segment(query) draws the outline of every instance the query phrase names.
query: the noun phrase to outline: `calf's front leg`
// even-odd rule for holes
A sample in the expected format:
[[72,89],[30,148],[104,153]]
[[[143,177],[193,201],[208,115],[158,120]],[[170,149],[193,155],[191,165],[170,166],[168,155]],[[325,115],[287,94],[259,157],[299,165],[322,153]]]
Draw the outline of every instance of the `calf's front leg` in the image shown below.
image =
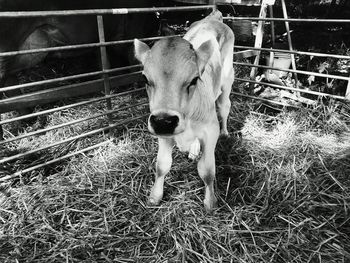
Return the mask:
[[158,145],[159,143],[158,149],[156,167],[155,182],[151,190],[151,193],[149,197],[148,203],[151,205],[158,205],[161,200],[163,196],[164,182],[165,176],[170,170],[172,163],[172,149],[174,144],[173,139],[158,138]]
[[216,168],[215,163],[215,149],[217,141],[219,136],[220,130],[218,120],[216,122],[207,126],[205,130],[205,135],[202,141],[202,155],[197,165],[198,173],[205,185],[205,189],[204,206],[207,212],[211,212],[215,208],[217,203],[217,199],[215,195],[214,185],[215,179],[215,172]]

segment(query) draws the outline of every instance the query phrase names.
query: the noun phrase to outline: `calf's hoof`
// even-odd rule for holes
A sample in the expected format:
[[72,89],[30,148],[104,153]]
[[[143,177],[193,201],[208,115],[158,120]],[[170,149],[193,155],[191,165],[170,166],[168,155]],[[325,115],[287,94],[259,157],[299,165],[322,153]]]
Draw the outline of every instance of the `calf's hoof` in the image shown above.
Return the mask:
[[151,197],[150,196],[147,202],[148,205],[151,206],[158,206],[160,202],[160,200],[157,200]]
[[213,211],[217,206],[217,199],[214,195],[213,197],[209,199],[205,199],[204,202],[204,207],[207,213],[209,213],[209,214],[213,212]]
[[147,204],[151,206],[158,206],[162,199],[163,195],[164,194],[160,194],[155,191],[154,186],[151,191],[151,193],[148,199],[148,200]]
[[220,132],[220,136],[228,137],[229,135],[229,133],[227,129],[222,129]]

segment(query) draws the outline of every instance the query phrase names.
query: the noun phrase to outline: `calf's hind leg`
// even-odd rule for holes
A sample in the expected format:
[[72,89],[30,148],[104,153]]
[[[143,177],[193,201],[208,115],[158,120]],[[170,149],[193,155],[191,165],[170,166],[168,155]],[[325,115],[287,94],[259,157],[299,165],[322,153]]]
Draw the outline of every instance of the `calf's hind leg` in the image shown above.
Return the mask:
[[224,59],[222,64],[221,81],[221,94],[217,100],[217,105],[221,123],[221,135],[228,135],[227,125],[227,121],[231,106],[230,95],[234,79],[233,56],[234,37],[232,35],[232,39],[225,44],[222,48],[222,56]]
[[148,203],[151,205],[158,205],[161,200],[163,196],[163,192],[165,175],[169,172],[171,167],[172,161],[172,150],[174,143],[172,139],[158,138],[159,147],[158,149],[156,167],[155,182],[151,190],[151,193],[149,197]]
[[227,123],[227,121],[231,106],[230,95],[231,90],[234,79],[234,74],[232,69],[232,76],[231,74],[223,79],[222,84],[221,90],[222,92],[217,100],[217,105],[221,123],[221,132],[220,130],[221,135],[223,135],[228,136]]

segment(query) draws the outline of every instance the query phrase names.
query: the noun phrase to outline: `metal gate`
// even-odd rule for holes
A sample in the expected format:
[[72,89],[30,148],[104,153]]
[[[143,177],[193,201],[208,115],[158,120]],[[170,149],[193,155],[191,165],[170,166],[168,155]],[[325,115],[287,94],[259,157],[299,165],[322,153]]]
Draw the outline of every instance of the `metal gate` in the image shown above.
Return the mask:
[[[49,109],[17,117],[0,120],[0,125],[2,126],[31,118],[59,112],[69,109],[87,105],[98,102],[106,101],[106,111],[91,116],[80,118],[76,120],[52,126],[44,129],[40,129],[20,135],[5,135],[5,140],[0,141],[0,148],[3,153],[0,162],[0,183],[19,176],[31,172],[85,152],[90,151],[108,143],[110,139],[106,138],[101,142],[82,149],[71,151],[64,155],[37,163],[28,165],[18,170],[14,168],[15,164],[22,159],[35,154],[39,152],[64,145],[69,148],[70,144],[75,143],[79,140],[103,133],[144,118],[146,114],[135,116],[115,122],[111,118],[112,114],[139,106],[147,106],[147,101],[121,107],[112,104],[112,99],[142,92],[144,88],[133,89],[128,91],[118,92],[120,86],[134,83],[141,80],[140,65],[109,69],[107,65],[107,59],[106,46],[132,43],[133,39],[117,41],[105,41],[103,15],[118,15],[151,12],[171,12],[204,10],[213,9],[214,5],[203,5],[199,6],[144,8],[129,8],[84,10],[52,11],[0,12],[0,18],[16,18],[89,15],[96,16],[99,36],[99,42],[78,45],[74,45],[0,53],[0,57],[6,57],[46,52],[69,50],[77,50],[87,48],[99,48],[102,69],[98,71],[34,82],[0,88],[0,93],[5,92],[40,86],[90,77],[100,77],[99,79],[47,89],[11,98],[0,99],[0,114],[22,108],[23,106],[28,107],[44,104],[61,99],[80,96],[86,94],[104,91],[104,96]],[[11,148],[13,143],[23,139],[91,120],[101,117],[108,119],[108,125],[103,126],[81,134],[47,145],[7,156],[5,152],[6,148]],[[143,42],[160,39],[161,37],[142,38]],[[133,72],[110,77],[109,74],[128,71]],[[112,88],[117,91],[116,95],[110,93]]]

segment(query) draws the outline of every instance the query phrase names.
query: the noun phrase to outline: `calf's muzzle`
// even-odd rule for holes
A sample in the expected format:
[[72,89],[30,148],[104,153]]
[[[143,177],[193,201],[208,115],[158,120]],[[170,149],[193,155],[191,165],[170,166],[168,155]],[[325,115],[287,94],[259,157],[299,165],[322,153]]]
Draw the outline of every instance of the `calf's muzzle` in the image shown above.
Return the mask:
[[151,132],[156,134],[157,135],[173,135],[175,131],[175,130],[179,124],[179,120],[180,120],[179,116],[176,114],[162,113],[159,113],[155,114],[151,114],[149,118],[149,124],[151,128],[150,130]]

